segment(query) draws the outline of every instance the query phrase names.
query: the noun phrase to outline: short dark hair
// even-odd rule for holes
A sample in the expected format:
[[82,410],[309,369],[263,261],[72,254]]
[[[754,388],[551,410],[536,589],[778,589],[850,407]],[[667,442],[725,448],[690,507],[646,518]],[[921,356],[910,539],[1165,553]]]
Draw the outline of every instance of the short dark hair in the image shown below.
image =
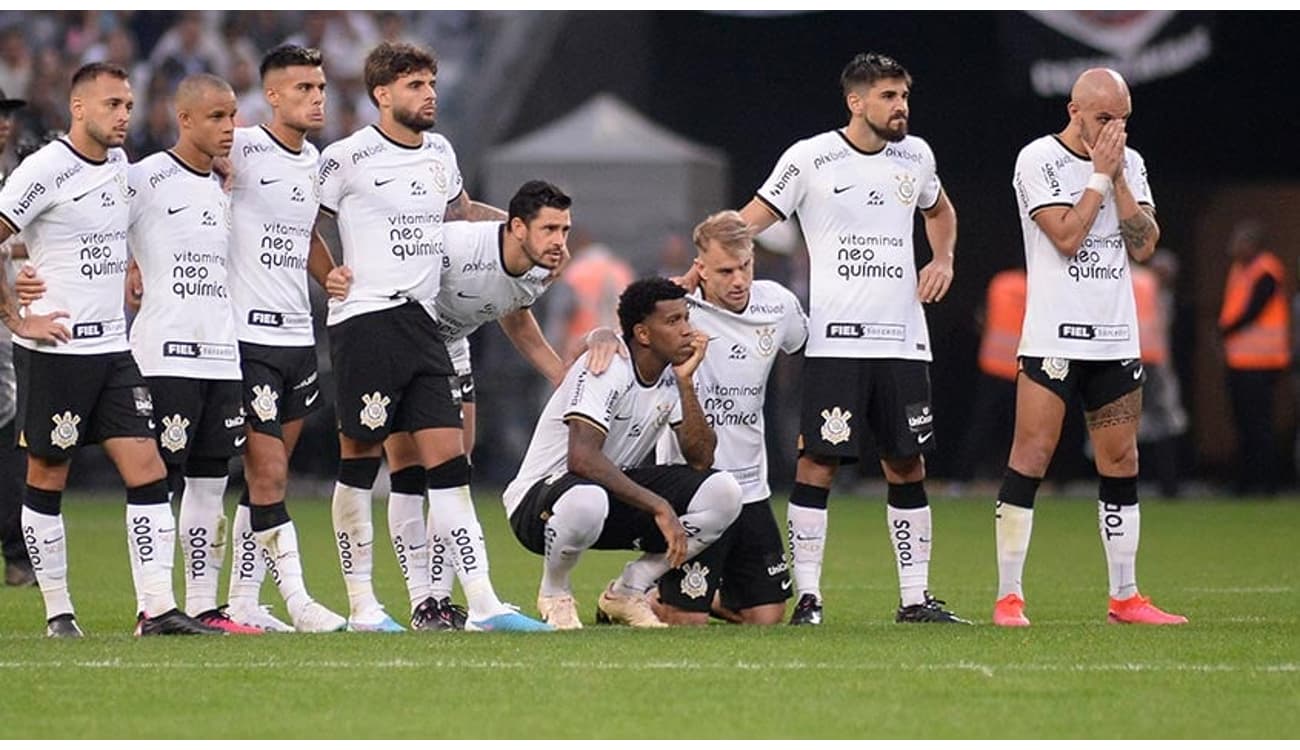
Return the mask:
[[567,210],[571,207],[572,199],[556,186],[541,180],[532,180],[523,184],[509,202],[507,222],[519,217],[526,225],[540,214],[542,208],[553,208],[559,210]]
[[286,43],[278,46],[268,52],[262,60],[259,69],[261,78],[264,80],[269,71],[298,66],[319,67],[323,65],[323,58],[321,52],[317,49]]
[[403,43],[383,42],[374,48],[366,57],[364,68],[364,78],[367,94],[377,107],[378,102],[373,94],[375,87],[389,85],[401,77],[416,71],[427,70],[437,74],[437,57],[433,51],[413,44]]
[[100,76],[104,75],[123,80],[129,80],[129,73],[120,66],[106,62],[99,61],[85,64],[76,70],[71,79],[70,89],[75,89],[79,84],[92,82]]
[[913,80],[906,69],[893,58],[879,53],[858,53],[843,69],[840,80],[843,92],[847,94],[854,88],[861,85],[869,87],[882,79],[902,78],[910,88]]
[[634,326],[643,322],[654,312],[658,302],[679,299],[686,296],[686,290],[669,279],[660,276],[635,281],[626,288],[620,296],[617,311],[624,339],[632,340]]

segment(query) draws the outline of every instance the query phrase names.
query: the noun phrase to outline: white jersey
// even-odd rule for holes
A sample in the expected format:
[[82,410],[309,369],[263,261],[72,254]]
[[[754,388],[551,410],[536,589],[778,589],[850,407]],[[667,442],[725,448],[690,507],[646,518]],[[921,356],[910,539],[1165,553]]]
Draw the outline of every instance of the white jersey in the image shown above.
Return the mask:
[[131,191],[129,249],[141,270],[144,293],[141,307],[130,329],[131,350],[142,375],[215,380],[240,380],[241,375],[233,314],[227,286],[227,262],[230,238],[230,199],[223,190],[218,175],[193,171],[169,151],[160,151],[132,165],[128,172]]
[[516,478],[508,485],[503,494],[507,516],[511,515],[529,489],[541,479],[566,473],[569,438],[568,420],[582,420],[601,430],[606,436],[601,452],[621,469],[636,467],[652,452],[662,432],[682,421],[680,396],[672,369],[667,367],[654,383],[641,383],[630,360],[615,356],[606,372],[595,376],[586,369],[588,355],[584,353],[569,369],[563,382],[549,400],[539,420]]
[[449,264],[445,266],[436,300],[437,324],[451,355],[458,374],[470,373],[467,336],[484,324],[521,309],[531,307],[549,285],[550,270],[535,266],[517,277],[506,271],[503,248],[505,224],[496,222],[471,222],[457,221],[444,224],[444,246]]
[[816,357],[857,358],[895,358],[930,361],[932,357],[925,315],[917,293],[917,272],[913,251],[914,212],[918,206],[924,210],[935,207],[942,191],[930,145],[913,135],[873,153],[861,152],[837,129],[797,142],[784,153],[756,196],[783,220],[797,213],[810,256],[810,336],[806,354]]
[[[1077,203],[1094,171],[1091,159],[1071,151],[1055,136],[1043,136],[1024,147],[1017,158],[1013,182],[1023,231],[1027,274],[1027,302],[1019,349],[1020,356],[1094,360],[1138,359],[1140,353],[1137,316],[1126,246],[1119,230],[1119,221],[1113,197],[1108,195],[1075,256],[1064,257],[1033,219],[1035,212],[1053,206],[1071,207]],[[1136,150],[1125,148],[1124,177],[1140,205],[1154,206],[1144,162]]]
[[394,142],[372,124],[327,147],[322,154],[319,175],[322,210],[337,216],[345,263],[355,274],[346,300],[330,299],[327,322],[330,326],[361,314],[397,307],[409,301],[421,302],[433,317],[433,301],[438,293],[440,273],[446,266],[442,220],[447,205],[463,192],[462,179],[451,144],[440,134],[424,133],[422,146],[410,147]]
[[[742,313],[734,313],[702,300],[698,291],[687,297],[692,325],[710,336],[709,349],[694,376],[695,388],[706,418],[717,438],[713,468],[730,472],[742,487],[742,503],[758,502],[770,497],[763,411],[768,378],[778,351],[794,353],[804,346],[808,338],[807,319],[795,295],[775,281],[759,280],[753,283],[748,307]],[[658,448],[659,463],[685,463],[673,432],[660,437]]]
[[318,177],[319,155],[315,147],[305,140],[301,150],[294,151],[274,137],[264,126],[236,128],[231,156],[235,176],[232,194],[232,240],[230,252],[230,288],[238,340],[262,345],[296,347],[314,345],[307,270],[312,234],[320,203]]
[[21,231],[34,269],[47,285],[45,296],[31,305],[31,313],[44,314],[61,309],[70,315],[61,321],[73,334],[72,341],[49,346],[15,335],[13,343],[28,349],[60,354],[96,354],[128,351],[124,313],[124,280],[128,265],[127,242],[129,193],[126,155],[120,148],[109,149],[105,160],[98,162],[87,159],[62,138],[49,143],[23,161],[7,179],[0,193],[0,218],[16,233]]

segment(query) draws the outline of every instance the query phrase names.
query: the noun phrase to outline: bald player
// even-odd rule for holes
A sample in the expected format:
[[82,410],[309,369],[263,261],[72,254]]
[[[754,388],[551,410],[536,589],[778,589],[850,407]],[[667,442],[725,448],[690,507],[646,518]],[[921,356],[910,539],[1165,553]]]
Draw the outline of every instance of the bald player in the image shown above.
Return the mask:
[[154,411],[148,388],[129,352],[123,308],[130,201],[127,161],[123,145],[134,99],[125,69],[104,63],[90,63],[73,73],[70,91],[70,129],[67,137],[55,140],[24,161],[0,190],[0,243],[21,230],[34,268],[48,283],[48,294],[20,312],[0,278],[0,319],[13,331],[19,400],[17,423],[20,445],[28,450],[27,483],[22,514],[23,531],[46,608],[48,636],[62,638],[82,637],[69,593],[67,544],[60,504],[74,453],[82,444],[100,443],[126,485],[126,526],[134,582],[143,617],[138,634],[221,634],[177,610],[171,582],[176,526],[168,500],[165,468],[153,432]]
[[214,158],[228,156],[233,142],[237,99],[228,83],[208,73],[184,77],[174,95],[179,140],[173,147],[138,161],[127,170],[131,196],[128,244],[132,262],[128,275],[128,304],[140,303],[130,334],[131,350],[153,396],[156,430],[172,493],[180,496],[179,534],[185,571],[187,613],[204,623],[234,633],[254,633],[260,630],[235,623],[217,605],[217,585],[226,542],[222,500],[227,483],[229,460],[244,447],[244,417],[241,405],[241,371],[227,279],[231,218],[230,198],[212,170]]
[[995,625],[1027,627],[1021,578],[1031,534],[1035,494],[1056,448],[1067,404],[1075,393],[1081,397],[1099,476],[1099,528],[1109,569],[1109,621],[1115,623],[1182,624],[1188,619],[1159,610],[1138,592],[1135,568],[1140,526],[1137,492],[1138,459],[1137,438],[1144,373],[1139,357],[1138,325],[1129,263],[1150,258],[1160,234],[1143,157],[1126,145],[1126,126],[1133,109],[1125,80],[1112,69],[1090,69],[1078,77],[1068,105],[1069,122],[1062,132],[1036,139],[1021,150],[1016,163],[1013,184],[1019,206],[1028,276],[1027,307],[1020,341],[1015,430],[1007,470],[997,498],[996,526],[999,590],[993,616]]

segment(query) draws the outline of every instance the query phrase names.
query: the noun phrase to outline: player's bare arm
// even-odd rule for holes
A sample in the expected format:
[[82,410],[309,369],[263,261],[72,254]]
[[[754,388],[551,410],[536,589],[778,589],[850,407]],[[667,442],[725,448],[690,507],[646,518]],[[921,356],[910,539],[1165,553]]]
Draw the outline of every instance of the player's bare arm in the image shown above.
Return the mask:
[[567,465],[569,471],[602,486],[613,497],[640,510],[652,514],[668,545],[667,553],[669,564],[675,567],[686,561],[686,532],[672,507],[664,498],[634,482],[609,460],[602,451],[606,435],[602,429],[578,417],[568,420],[569,434]]
[[924,303],[938,302],[943,299],[950,287],[954,274],[954,258],[957,233],[957,219],[955,209],[945,192],[941,188],[938,200],[929,210],[923,211],[926,234],[933,253],[933,259],[921,269],[918,275],[918,298]]
[[1154,207],[1139,204],[1122,177],[1114,182],[1114,190],[1119,219],[1119,229],[1129,255],[1134,261],[1145,262],[1153,255],[1160,235],[1159,227],[1154,216]]
[[[71,332],[58,320],[69,316],[68,312],[60,310],[44,315],[29,314],[25,316],[20,315],[16,298],[9,288],[7,263],[0,263],[0,321],[15,335],[47,344],[65,343],[71,340]],[[12,233],[0,222],[0,244]]]
[[694,354],[684,362],[673,366],[682,407],[682,422],[674,429],[683,455],[691,468],[700,471],[712,468],[717,441],[716,435],[708,423],[697,397],[692,377],[707,352],[708,334],[697,331],[692,342]]
[[[1074,257],[1096,219],[1106,195],[1091,187],[1085,190],[1073,207],[1046,207],[1034,213],[1032,218],[1048,237],[1058,252],[1067,257]],[[1123,128],[1123,121],[1115,119],[1103,126],[1094,145],[1090,146],[1085,145],[1093,162],[1095,174],[1103,175],[1113,182],[1122,167],[1126,139]]]
[[142,273],[134,257],[131,257],[124,280],[124,298],[126,306],[133,311],[138,312],[142,303],[144,290],[143,286]]
[[566,370],[561,359],[543,335],[539,325],[530,309],[519,309],[499,318],[498,322],[504,332],[518,351],[553,385],[557,385],[563,380]]
[[[348,266],[340,264],[335,265],[331,254],[330,259],[331,267],[327,272],[323,281],[317,278],[331,298],[338,299],[345,299],[348,295],[353,277],[352,271]],[[313,236],[309,253],[309,270],[316,279],[312,263],[323,264],[320,260],[314,260],[318,251],[317,243],[329,255],[328,247],[323,239],[322,230],[326,223],[335,221],[334,217],[327,211],[321,210],[318,214],[313,230]]]
[[336,265],[328,246],[318,230],[314,228],[311,238],[308,257],[308,271],[311,277],[323,288],[329,291],[327,284],[329,274],[335,269]]
[[504,221],[508,218],[506,212],[491,205],[471,200],[467,192],[463,191],[448,204],[444,216],[444,221]]

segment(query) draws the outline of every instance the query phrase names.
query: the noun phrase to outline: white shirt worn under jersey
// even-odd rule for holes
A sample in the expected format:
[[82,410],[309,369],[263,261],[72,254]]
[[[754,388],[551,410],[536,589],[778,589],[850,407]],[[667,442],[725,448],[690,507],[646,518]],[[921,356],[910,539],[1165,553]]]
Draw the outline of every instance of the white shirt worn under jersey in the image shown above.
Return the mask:
[[[1079,201],[1094,170],[1091,160],[1068,149],[1056,136],[1044,136],[1023,147],[1017,159],[1013,181],[1023,233],[1027,274],[1027,302],[1019,349],[1020,356],[1094,360],[1138,359],[1140,352],[1137,317],[1127,249],[1120,232],[1118,214],[1112,194],[1105,196],[1097,216],[1074,257],[1063,256],[1033,218],[1037,212],[1053,206],[1072,207]],[[1124,176],[1139,205],[1155,207],[1143,158],[1136,150],[1125,148]]]
[[444,269],[436,299],[437,323],[458,375],[471,373],[468,335],[484,324],[521,309],[531,307],[549,285],[550,271],[536,265],[517,277],[506,270],[504,255],[505,223],[456,221],[444,224],[444,245],[449,263]]
[[926,141],[910,135],[871,154],[853,147],[841,130],[832,130],[795,143],[782,156],[756,196],[783,220],[797,213],[810,256],[810,333],[807,356],[845,358],[893,358],[930,361],[932,357],[925,315],[917,294],[917,272],[913,251],[914,211],[933,209],[942,193],[934,156]]
[[354,274],[346,300],[330,299],[327,325],[333,325],[358,315],[393,308],[412,300],[422,303],[433,318],[433,302],[438,292],[441,272],[447,267],[443,231],[443,219],[447,204],[458,198],[464,187],[451,144],[442,135],[424,132],[422,145],[413,147],[397,144],[372,124],[327,147],[322,154],[319,175],[321,209],[337,217],[344,262]]
[[[752,284],[748,307],[738,314],[703,300],[699,292],[687,297],[692,325],[710,336],[709,348],[693,379],[705,418],[717,436],[713,468],[730,472],[741,486],[743,503],[759,502],[770,497],[763,411],[768,378],[779,350],[792,354],[804,346],[808,338],[807,319],[795,295],[775,281],[759,280]],[[657,449],[658,463],[686,463],[673,432],[661,436]]]
[[127,243],[129,194],[126,154],[119,148],[109,149],[103,162],[92,161],[75,151],[68,141],[58,138],[28,157],[9,175],[0,194],[0,219],[16,232],[22,232],[35,273],[47,283],[45,296],[30,306],[31,313],[46,314],[60,309],[70,314],[60,321],[72,332],[73,340],[53,346],[15,336],[14,343],[27,349],[59,354],[95,354],[128,351],[123,309],[125,272],[128,266]]
[[569,421],[576,419],[589,423],[606,434],[601,452],[620,469],[635,467],[652,452],[662,432],[682,421],[681,402],[675,376],[669,366],[653,383],[642,383],[631,360],[615,356],[606,372],[594,376],[586,367],[588,355],[584,353],[569,369],[563,382],[549,400],[539,420],[516,478],[505,489],[503,496],[507,516],[512,514],[532,486],[542,479],[566,474],[569,439]]
[[129,167],[128,176],[131,192],[129,248],[141,271],[143,290],[142,305],[130,328],[131,351],[142,374],[149,377],[176,377],[211,380],[241,380],[233,313],[227,283],[227,265],[230,237],[230,201],[217,174],[196,172],[167,150],[145,158]]
[[238,340],[266,346],[300,347],[314,345],[307,272],[312,234],[320,203],[318,177],[319,153],[311,143],[304,141],[301,150],[294,151],[261,126],[236,129],[230,157],[235,175],[232,193],[232,236],[229,279]]

